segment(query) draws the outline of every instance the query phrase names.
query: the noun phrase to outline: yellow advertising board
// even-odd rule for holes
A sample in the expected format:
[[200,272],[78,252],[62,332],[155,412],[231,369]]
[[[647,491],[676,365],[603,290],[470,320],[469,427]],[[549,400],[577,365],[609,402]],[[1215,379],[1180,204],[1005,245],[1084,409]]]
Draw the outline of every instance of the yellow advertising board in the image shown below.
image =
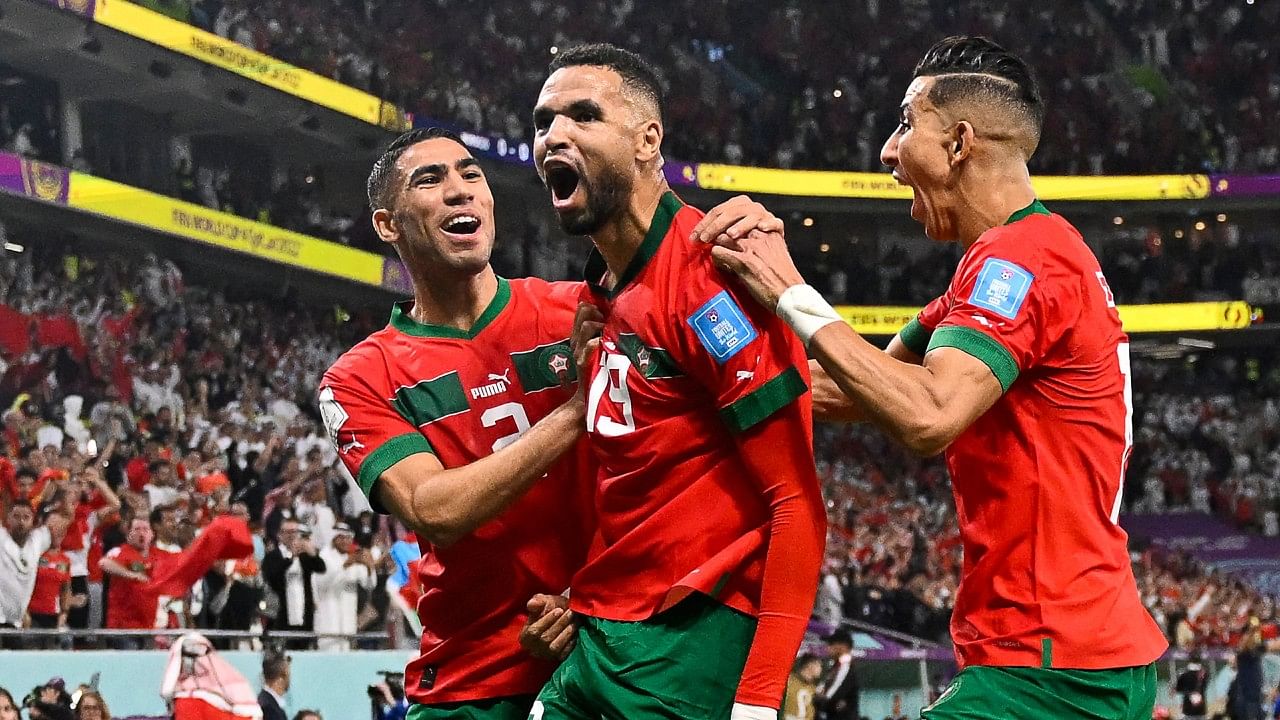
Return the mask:
[[244,253],[268,260],[376,286],[382,285],[384,261],[381,256],[163,196],[126,185],[78,172],[72,172],[67,205],[114,219]]
[[[860,199],[909,200],[913,196],[910,189],[897,183],[888,172],[872,173],[858,172],[793,170],[702,163],[697,166],[697,182],[700,187],[731,192]],[[1039,176],[1032,179],[1038,198],[1048,201],[1184,200],[1204,198],[1210,194],[1210,181],[1207,175],[1147,175],[1141,176]]]
[[[1124,329],[1130,333],[1179,332],[1239,329],[1249,327],[1253,320],[1253,311],[1247,302],[1240,301],[1218,302],[1124,305],[1118,307]],[[859,333],[869,335],[894,335],[918,314],[920,308],[907,306],[845,306],[835,308],[842,318]]]
[[406,130],[411,125],[405,113],[397,107],[372,95],[250,49],[232,41],[124,0],[98,0],[93,19],[103,25],[181,54],[237,74],[261,84],[364,121],[394,131]]

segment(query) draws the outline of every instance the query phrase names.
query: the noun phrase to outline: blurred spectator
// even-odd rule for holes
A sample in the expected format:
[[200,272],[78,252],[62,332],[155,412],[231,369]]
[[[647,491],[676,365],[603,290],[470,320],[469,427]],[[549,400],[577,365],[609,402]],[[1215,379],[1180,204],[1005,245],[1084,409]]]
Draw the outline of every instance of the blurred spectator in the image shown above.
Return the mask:
[[[278,597],[279,610],[272,627],[278,630],[308,632],[314,630],[315,602],[312,579],[315,574],[327,572],[326,561],[319,556],[310,528],[292,519],[286,519],[280,525],[275,548],[267,553],[262,563],[262,573],[266,586]],[[313,646],[310,641],[294,639],[286,643],[290,648],[303,649]]]
[[294,716],[293,720],[323,720],[321,713],[315,710],[304,709],[297,712]]
[[[70,558],[61,550],[69,525],[69,518],[57,513],[49,513],[43,523],[50,536],[50,548],[40,557],[35,584],[27,609],[31,627],[43,629],[64,629],[68,627],[68,613],[72,604]],[[58,642],[49,638],[39,638],[35,644],[47,647],[58,647]]]
[[[5,517],[4,527],[0,529],[0,628],[21,628],[26,626],[26,610],[34,589],[41,556],[51,547],[51,538],[48,528],[35,526],[36,516],[30,505],[24,502],[15,502],[9,507]],[[20,637],[10,635],[0,638],[0,647],[10,649],[21,649]]]
[[803,655],[798,658],[788,679],[780,720],[816,720],[815,700],[818,682],[821,678],[823,667],[821,659],[812,655]]
[[[155,559],[152,549],[153,534],[149,520],[144,517],[134,517],[129,523],[124,544],[116,547],[105,554],[100,563],[103,573],[109,577],[106,623],[108,629],[154,629],[157,611],[157,597],[145,589],[154,568]],[[143,644],[135,637],[113,637],[113,644],[119,649],[139,649]]]
[[814,697],[814,705],[818,712],[818,720],[857,720],[861,718],[859,697],[860,689],[853,665],[853,642],[851,633],[843,629],[837,629],[825,640],[832,663],[825,673]]
[[13,695],[6,689],[0,686],[0,720],[21,720],[19,713],[19,709],[14,700]]
[[1185,720],[1207,720],[1208,710],[1208,704],[1207,691],[1210,678],[1208,669],[1204,665],[1202,655],[1198,652],[1193,652],[1188,664],[1173,682],[1174,691],[1180,695],[1182,700],[1182,715]]
[[263,720],[287,720],[285,697],[289,690],[291,678],[291,658],[281,652],[269,651],[263,657],[262,672],[264,684],[258,698],[259,705],[263,712]]
[[[318,633],[337,633],[353,635],[358,631],[359,590],[372,591],[377,576],[369,549],[354,546],[354,533],[346,523],[340,523],[333,528],[331,546],[320,553],[325,569],[311,575],[315,605],[314,630]],[[341,651],[349,650],[351,646],[347,639],[330,637],[318,639],[318,650]]]
[[76,720],[112,720],[112,716],[105,700],[100,693],[95,690],[82,690],[74,708]]

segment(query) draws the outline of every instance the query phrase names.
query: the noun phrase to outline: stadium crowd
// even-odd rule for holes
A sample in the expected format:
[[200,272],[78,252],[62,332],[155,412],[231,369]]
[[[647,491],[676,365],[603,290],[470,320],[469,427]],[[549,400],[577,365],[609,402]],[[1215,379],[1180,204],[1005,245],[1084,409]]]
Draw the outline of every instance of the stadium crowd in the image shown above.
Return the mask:
[[[1272,131],[1280,117],[1280,65],[1267,48],[1280,26],[1280,11],[1275,4],[1196,0],[1126,2],[1093,0],[1067,13],[1048,7],[1015,4],[996,11],[983,1],[866,0],[850,3],[738,3],[682,1],[676,10],[650,3],[573,0],[402,3],[385,0],[268,0],[148,0],[145,4],[283,60],[377,94],[419,115],[510,137],[526,137],[529,104],[544,76],[547,53],[581,40],[606,40],[642,52],[663,69],[669,92],[669,154],[679,159],[800,168],[879,169],[878,148],[897,121],[898,92],[905,84],[919,49],[936,40],[937,28],[992,35],[1015,51],[1035,55],[1050,113],[1034,171],[1085,174],[1217,170],[1274,171],[1280,163],[1280,147]],[[1052,110],[1073,107],[1071,115]]]
[[[196,627],[242,630],[382,631],[405,604],[385,590],[387,577],[403,574],[404,536],[371,513],[343,474],[313,408],[314,382],[341,350],[382,323],[381,319],[330,308],[304,310],[285,299],[230,300],[217,292],[185,285],[180,269],[168,261],[49,252],[4,255],[0,279],[0,407],[4,407],[0,479],[7,533],[53,544],[28,558],[40,570],[31,607],[0,606],[6,626],[143,628]],[[816,448],[832,519],[827,568],[817,614],[832,622],[847,616],[930,639],[944,637],[960,566],[960,549],[947,475],[940,460],[914,458],[871,429],[856,427],[820,427]],[[1215,512],[1275,535],[1279,496],[1280,359],[1261,356],[1209,355],[1203,360],[1135,362],[1135,449],[1128,485],[1132,510],[1157,512],[1182,506]],[[1150,608],[1182,644],[1189,624],[1195,645],[1224,646],[1241,611],[1270,616],[1273,601],[1185,560],[1148,553],[1135,556],[1135,567]],[[132,603],[154,552],[180,552],[202,528],[224,513],[246,517],[256,534],[254,558],[217,564],[194,592],[139,608]],[[351,647],[348,638],[320,639],[326,649]],[[38,643],[66,644],[54,636]]]

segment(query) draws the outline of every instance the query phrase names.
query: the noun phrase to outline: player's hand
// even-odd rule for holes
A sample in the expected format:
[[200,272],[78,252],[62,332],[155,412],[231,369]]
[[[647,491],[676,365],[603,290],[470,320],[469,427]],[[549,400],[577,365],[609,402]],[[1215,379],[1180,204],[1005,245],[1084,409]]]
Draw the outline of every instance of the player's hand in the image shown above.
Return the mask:
[[784,223],[758,202],[745,195],[738,195],[720,204],[707,213],[695,227],[690,236],[692,241],[731,246],[755,229],[766,233],[775,232],[782,236],[784,232]]
[[578,395],[583,395],[588,375],[588,365],[594,356],[600,342],[600,336],[604,322],[604,316],[596,306],[580,301],[575,315],[574,328],[570,341],[578,379]]
[[733,247],[721,245],[712,248],[712,258],[717,267],[737,275],[755,299],[771,311],[776,310],[779,297],[791,286],[805,283],[804,279],[796,268],[787,248],[784,237],[779,233],[752,230]]
[[575,616],[568,608],[568,602],[566,598],[557,595],[537,594],[527,602],[529,617],[520,633],[520,644],[528,653],[537,658],[561,661],[566,658],[576,644],[576,635],[577,629]]

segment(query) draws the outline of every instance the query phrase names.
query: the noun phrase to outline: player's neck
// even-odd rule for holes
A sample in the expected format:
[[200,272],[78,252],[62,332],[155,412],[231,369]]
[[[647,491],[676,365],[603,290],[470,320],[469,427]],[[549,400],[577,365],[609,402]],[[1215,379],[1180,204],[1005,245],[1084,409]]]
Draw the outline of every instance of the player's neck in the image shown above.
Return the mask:
[[967,178],[958,189],[960,210],[956,222],[957,237],[966,250],[986,231],[1005,224],[1013,214],[1029,206],[1036,198],[1026,165],[1009,163],[981,168]]
[[625,208],[613,219],[590,236],[614,278],[620,277],[632,261],[650,228],[654,216],[662,197],[670,188],[665,178],[655,183],[638,182]]
[[458,277],[446,273],[432,277],[429,282],[424,278],[415,278],[414,305],[409,315],[412,320],[421,324],[448,327],[466,331],[471,329],[493,300],[498,288],[497,277],[491,266],[486,266],[484,270],[477,274]]

